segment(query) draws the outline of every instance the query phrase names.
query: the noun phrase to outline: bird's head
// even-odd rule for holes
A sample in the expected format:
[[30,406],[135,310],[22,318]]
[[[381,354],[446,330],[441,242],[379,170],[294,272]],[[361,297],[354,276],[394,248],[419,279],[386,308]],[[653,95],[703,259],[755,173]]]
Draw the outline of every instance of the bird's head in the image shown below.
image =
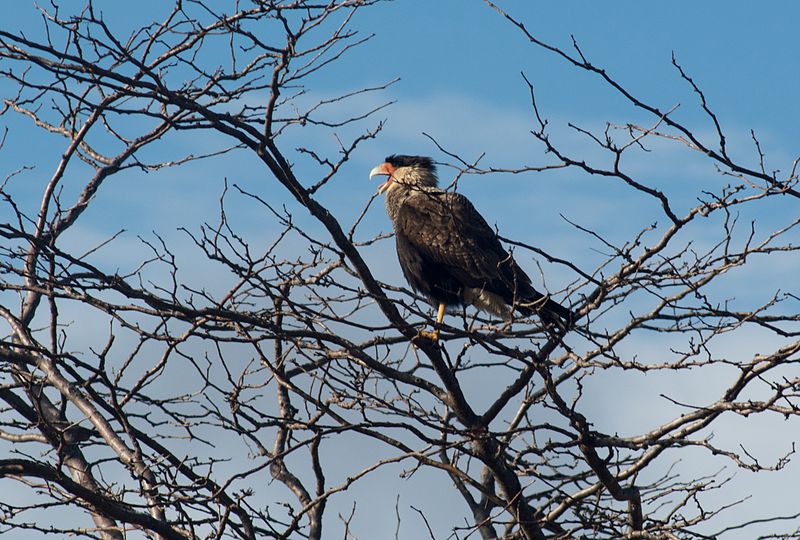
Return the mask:
[[438,183],[435,166],[431,158],[422,156],[393,155],[386,157],[385,162],[373,168],[370,173],[370,178],[380,175],[389,177],[378,189],[378,193],[387,192],[399,185],[426,187],[436,187]]

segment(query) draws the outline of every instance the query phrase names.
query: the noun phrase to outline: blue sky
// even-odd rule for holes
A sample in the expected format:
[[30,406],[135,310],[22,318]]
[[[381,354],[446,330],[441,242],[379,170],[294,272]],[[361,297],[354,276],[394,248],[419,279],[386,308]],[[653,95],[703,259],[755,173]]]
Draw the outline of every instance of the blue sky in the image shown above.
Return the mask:
[[[632,2],[507,2],[500,5],[523,22],[538,37],[553,44],[569,47],[572,34],[589,58],[607,69],[636,92],[663,106],[681,102],[689,106],[685,84],[678,79],[669,63],[672,51],[707,93],[722,118],[757,128],[764,124],[786,135],[796,122],[782,104],[792,104],[798,77],[793,25],[800,8],[789,2],[775,2],[761,7],[749,2],[654,3]],[[404,78],[396,91],[410,97],[422,98],[434,93],[460,93],[498,104],[525,105],[525,90],[517,76],[522,69],[540,89],[542,101],[552,111],[582,117],[598,115],[602,117],[628,110],[618,99],[608,103],[608,93],[593,85],[590,76],[578,73],[551,55],[529,46],[521,35],[482,2],[412,0],[375,6],[359,21],[378,34],[373,45],[363,50],[352,74],[354,79],[377,81],[398,75]]]
[[[419,153],[447,160],[422,133],[428,133],[447,149],[473,160],[485,151],[484,166],[542,165],[551,161],[527,131],[532,128],[528,91],[519,73],[523,71],[535,86],[541,111],[551,122],[552,137],[579,156],[604,159],[591,143],[567,129],[567,122],[601,130],[605,122],[650,122],[592,75],[578,71],[554,55],[528,44],[523,34],[478,0],[400,0],[376,5],[355,17],[354,26],[363,34],[376,33],[375,37],[314,78],[309,99],[402,79],[382,93],[362,96],[326,113],[335,118],[388,101],[397,102],[357,127],[362,130],[385,118],[387,127],[377,139],[364,144],[336,180],[318,194],[347,228],[376,188],[367,179],[369,169],[390,153]],[[642,99],[665,109],[680,104],[676,116],[713,142],[713,126],[699,109],[696,97],[670,64],[672,52],[703,90],[731,140],[732,153],[751,166],[756,158],[748,130],[756,130],[771,168],[786,169],[798,153],[800,114],[796,96],[800,82],[797,37],[800,4],[793,2],[548,2],[518,1],[499,4],[538,37],[552,44],[569,48],[573,34],[586,55]],[[565,171],[517,176],[478,176],[464,178],[459,187],[503,233],[591,267],[599,258],[590,239],[577,234],[558,214],[599,229],[612,238],[623,240],[658,213],[652,202],[614,184]],[[188,258],[194,257],[176,227],[200,225],[199,216],[215,215],[223,177],[291,205],[290,197],[265,179],[254,159],[232,161],[223,159],[152,175],[126,174],[103,187],[95,207],[65,241],[88,247],[122,228],[129,230],[113,249],[103,252],[106,266],[135,264],[139,236],[158,230]],[[694,202],[699,186],[723,183],[709,163],[682,148],[665,144],[625,165],[644,178],[653,179],[687,205]],[[24,164],[39,164],[16,189],[32,193],[29,202],[34,209],[39,189],[62,149],[54,138],[30,139],[27,135],[11,138],[0,154],[0,176]],[[616,382],[629,411],[645,403],[657,410],[659,392],[677,389],[687,399],[703,395],[708,381],[675,379],[643,380],[644,376],[628,374]],[[632,416],[622,420],[604,397],[603,383],[613,383],[602,376],[596,379],[596,398],[590,399],[602,428],[623,433],[653,423]],[[98,2],[111,21],[121,26],[142,21],[158,2],[139,2],[133,11],[126,3]],[[364,251],[379,279],[400,283],[401,276],[388,244]],[[253,241],[267,242],[277,230],[243,209],[235,218]],[[741,472],[737,489],[767,497],[770,491],[783,489],[782,477],[767,475],[757,483]],[[769,422],[752,429],[751,438],[767,449],[787,444],[793,437],[768,438],[782,428]],[[393,515],[393,497],[372,518],[367,514],[355,532],[377,539],[382,517]],[[364,236],[390,227],[378,200],[361,229]],[[217,137],[201,139],[179,138],[170,141],[174,153],[219,144]],[[770,215],[754,216],[770,224],[798,215],[793,207],[780,204]],[[424,481],[408,480],[409,497],[439,497]],[[763,270],[769,276],[788,281],[792,267],[777,263]],[[290,132],[280,144],[289,153],[309,132]],[[12,19],[26,25],[29,2],[16,2]],[[572,279],[545,268],[549,285],[557,289]],[[329,135],[315,134],[314,147],[332,150],[336,143]],[[756,342],[727,344],[731,352],[756,352]],[[0,122],[29,135],[25,123],[6,115]],[[779,498],[768,502],[779,512],[797,506]],[[658,354],[656,343],[639,349],[640,355]],[[207,281],[210,274],[188,274],[187,280]],[[462,511],[458,501],[446,500],[445,508]],[[446,520],[433,526],[446,537]],[[442,180],[449,181],[447,168],[442,169]],[[797,477],[797,466],[785,474]],[[660,420],[667,408],[653,414]],[[535,272],[532,261],[522,265]]]
[[[589,128],[602,128],[605,122],[645,121],[646,116],[632,108],[590,74],[581,73],[558,58],[527,43],[523,35],[479,0],[407,0],[381,3],[361,12],[353,22],[362,34],[376,33],[374,38],[313,79],[309,96],[329,96],[401,77],[400,81],[381,94],[372,94],[326,113],[334,118],[387,101],[397,102],[357,128],[370,127],[378,118],[388,121],[381,137],[364,145],[342,174],[354,182],[343,188],[338,182],[319,196],[339,208],[344,222],[360,210],[351,203],[362,186],[366,197],[373,185],[359,183],[371,166],[389,153],[420,153],[445,158],[422,133],[430,134],[447,149],[473,159],[486,152],[482,165],[509,166],[550,162],[529,134],[531,115],[527,90],[519,73],[523,71],[535,86],[541,111],[550,121],[554,139],[588,157],[601,154],[566,127],[567,121]],[[719,2],[656,4],[636,2],[508,2],[500,5],[523,22],[539,38],[568,48],[573,34],[589,58],[606,69],[641,98],[663,108],[680,105],[675,114],[701,133],[711,136],[712,125],[699,109],[696,98],[669,63],[672,51],[705,92],[743,161],[753,164],[756,156],[748,137],[752,127],[761,140],[772,168],[786,168],[800,126],[794,91],[800,83],[793,28],[800,6],[789,2],[776,2],[759,9],[747,2]],[[514,177],[478,177],[465,179],[461,186],[489,216],[499,214],[507,202],[497,189],[536,200],[551,209],[553,197],[562,201],[559,210],[572,217],[596,211],[600,221],[607,213],[591,188],[574,171]],[[708,175],[712,168],[703,160],[672,148],[629,167],[664,176],[674,185]],[[96,4],[120,30],[147,19],[149,8],[127,13],[111,2]],[[254,160],[233,169],[222,159],[218,165],[202,165],[201,170],[218,172],[235,180],[258,173]],[[24,137],[10,140],[5,154],[26,163],[39,155]],[[185,197],[190,174],[179,172],[141,180],[163,183]],[[184,150],[216,145],[220,139],[202,140],[188,137],[174,144]],[[308,130],[291,133],[280,143],[290,156],[297,141],[307,138]],[[117,200],[122,214],[137,200],[123,187]],[[194,188],[195,203],[211,211],[215,202]],[[514,212],[507,212],[499,224],[507,232],[515,230]],[[681,153],[682,170],[658,166],[658,158],[670,164],[676,153]],[[317,146],[334,149],[334,139],[322,136]],[[143,209],[137,204],[127,225],[134,226]],[[12,9],[30,14],[23,1]],[[519,188],[535,182],[535,191]],[[217,192],[217,182],[207,188]],[[175,207],[165,202],[169,214]]]

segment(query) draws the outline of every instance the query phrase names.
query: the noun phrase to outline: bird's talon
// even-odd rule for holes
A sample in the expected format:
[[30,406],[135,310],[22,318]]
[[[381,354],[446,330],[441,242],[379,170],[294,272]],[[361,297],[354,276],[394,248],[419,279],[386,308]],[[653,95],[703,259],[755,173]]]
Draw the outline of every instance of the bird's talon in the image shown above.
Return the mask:
[[437,342],[439,338],[439,331],[435,330],[431,332],[419,330],[417,334],[416,339],[423,338],[435,342]]

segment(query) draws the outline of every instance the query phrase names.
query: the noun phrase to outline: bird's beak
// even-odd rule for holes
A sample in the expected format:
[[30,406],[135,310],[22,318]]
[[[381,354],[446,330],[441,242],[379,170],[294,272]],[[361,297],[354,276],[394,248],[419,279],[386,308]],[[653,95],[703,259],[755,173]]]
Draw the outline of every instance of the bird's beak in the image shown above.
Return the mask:
[[372,169],[369,176],[371,180],[375,176],[383,175],[388,177],[387,181],[380,185],[378,189],[379,195],[388,189],[393,180],[392,175],[395,169],[391,164],[387,162],[377,166]]

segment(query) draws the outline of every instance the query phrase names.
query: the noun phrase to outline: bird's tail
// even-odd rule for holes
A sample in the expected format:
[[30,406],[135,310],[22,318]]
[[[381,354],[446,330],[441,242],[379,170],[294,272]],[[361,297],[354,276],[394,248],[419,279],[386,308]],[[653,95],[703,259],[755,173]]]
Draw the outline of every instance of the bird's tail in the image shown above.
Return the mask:
[[539,316],[546,325],[557,327],[564,331],[573,327],[576,321],[576,316],[574,312],[551,299],[549,296],[543,295],[537,291],[534,291],[535,294],[530,295],[528,299],[519,303],[517,307],[523,314],[528,315],[535,313]]

